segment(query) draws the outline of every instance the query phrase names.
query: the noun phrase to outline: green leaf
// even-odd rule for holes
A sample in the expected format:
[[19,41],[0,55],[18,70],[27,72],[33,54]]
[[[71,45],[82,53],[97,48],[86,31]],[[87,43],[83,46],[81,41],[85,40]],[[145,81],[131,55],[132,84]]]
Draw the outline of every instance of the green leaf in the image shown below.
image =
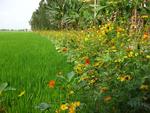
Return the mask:
[[67,74],[67,75],[69,82],[70,82],[75,75],[75,72],[73,71]]
[[0,86],[0,94],[3,92],[8,85],[8,83],[6,81],[4,84],[3,82]]
[[109,54],[105,54],[107,55],[103,56],[103,60],[106,62],[108,62],[112,60],[112,59]]
[[12,87],[8,87],[3,90],[5,91],[15,91],[17,89]]
[[34,107],[37,109],[41,109],[39,110],[44,111],[50,109],[50,105],[47,103],[43,102],[41,103],[37,106]]

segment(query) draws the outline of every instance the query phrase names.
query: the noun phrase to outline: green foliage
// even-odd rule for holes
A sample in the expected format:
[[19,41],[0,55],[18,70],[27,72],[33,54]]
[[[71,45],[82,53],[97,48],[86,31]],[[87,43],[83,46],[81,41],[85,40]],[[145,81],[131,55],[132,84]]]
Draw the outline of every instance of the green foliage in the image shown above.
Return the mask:
[[[0,90],[2,93],[0,96],[0,113],[3,113],[3,111],[9,113],[17,113],[15,112],[22,113],[40,113],[39,109],[35,109],[35,106],[44,101],[49,104],[50,102],[54,102],[56,101],[51,101],[52,99],[57,100],[58,98],[56,94],[52,94],[51,91],[52,92],[48,86],[48,82],[51,80],[55,80],[55,75],[60,72],[64,73],[68,73],[71,69],[71,65],[67,64],[66,61],[66,57],[62,56],[61,54],[57,53],[53,45],[47,38],[43,37],[40,36],[34,33],[26,32],[0,32]],[[10,89],[9,85],[16,88],[16,91],[4,91],[6,90],[10,90]]]
[[41,111],[45,111],[50,109],[50,105],[46,103],[42,102],[44,103],[41,103],[37,106],[35,106],[36,109],[40,109]]
[[1,96],[3,92],[6,91],[12,91],[17,89],[10,87],[8,87],[8,83],[6,82],[7,83],[2,83],[0,86],[0,94]]
[[32,27],[33,30],[37,30],[60,29],[83,29],[88,28],[94,25],[94,26],[98,26],[109,21],[116,21],[120,20],[120,15],[127,24],[133,12],[133,9],[137,9],[139,14],[142,15],[146,14],[150,12],[149,7],[149,1],[137,0],[95,0],[98,3],[94,4],[94,0],[93,0],[89,1],[83,0],[41,0],[38,10],[35,11],[32,16],[30,23]]
[[[137,35],[136,32],[131,35],[125,25],[123,24],[120,25],[119,21],[119,25],[114,22],[110,22],[103,25],[98,28],[93,27],[84,31],[61,31],[41,32],[42,35],[49,36],[52,41],[55,45],[58,52],[64,53],[67,57],[67,61],[74,64],[73,72],[72,72],[67,75],[58,76],[56,82],[60,83],[56,88],[61,89],[60,96],[62,97],[59,103],[70,103],[76,101],[81,101],[82,105],[77,112],[82,113],[149,113],[150,109],[150,102],[149,104],[150,96],[150,75],[150,50],[149,52],[150,39],[146,29],[142,31]],[[70,80],[67,79],[69,75]],[[135,35],[139,38],[135,38]],[[60,109],[59,107],[56,109]]]

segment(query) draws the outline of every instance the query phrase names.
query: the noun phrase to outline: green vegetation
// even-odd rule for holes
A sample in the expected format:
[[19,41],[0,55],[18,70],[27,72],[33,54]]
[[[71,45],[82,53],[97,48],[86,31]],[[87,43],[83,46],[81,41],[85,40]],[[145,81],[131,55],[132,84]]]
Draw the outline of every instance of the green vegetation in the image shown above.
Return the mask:
[[[50,112],[56,111],[56,113],[150,113],[150,69],[150,53],[149,49],[150,45],[150,33],[149,29],[150,21],[149,14],[150,10],[149,1],[144,0],[47,0],[45,1],[41,1],[38,9],[33,14],[31,21],[32,30],[46,30],[44,31],[39,31],[40,35],[46,36],[54,43],[57,50],[63,53],[67,56],[67,62],[71,62],[73,65],[72,72],[66,75],[57,76],[58,83],[64,83],[55,87],[54,94],[57,93],[58,89],[64,89],[58,94],[62,97],[60,103],[62,104],[59,106],[53,104]],[[45,24],[42,17],[46,17],[49,24]],[[54,31],[47,31],[50,29]]]
[[[150,48],[150,37],[146,31],[141,32],[141,36],[136,33],[133,35],[129,35],[127,31],[123,26],[119,26],[113,23],[108,23],[98,28],[94,27],[84,31],[47,31],[39,32],[43,35],[49,37],[54,44],[58,51],[64,53],[67,57],[67,62],[70,62],[74,64],[74,67],[72,68],[72,72],[67,75],[57,76],[57,83],[62,85],[56,85],[55,89],[52,93],[58,93],[57,90],[63,88],[59,95],[62,97],[60,103],[62,103],[59,107],[55,108],[56,105],[53,105],[51,110],[57,109],[57,113],[150,113]],[[74,103],[78,103],[79,106],[74,105]]]
[[[7,87],[7,82],[9,87],[10,86],[16,89],[14,89],[14,91],[6,91],[1,93],[0,96],[0,112],[3,113],[3,112],[10,113],[38,113],[37,109],[35,109],[35,106],[44,101],[48,103],[50,102],[54,102],[55,101],[51,99],[58,99],[57,94],[52,94],[50,88],[49,90],[48,84],[50,80],[55,80],[55,75],[58,73],[62,72],[63,73],[67,73],[70,69],[71,67],[72,66],[66,63],[66,58],[62,56],[63,55],[57,53],[54,47],[48,39],[44,37],[42,37],[33,33],[15,32],[0,32],[0,87],[3,84],[3,87]],[[0,88],[0,92],[1,91],[2,86]]]
[[35,113],[39,112],[48,113],[150,113],[150,30],[150,1],[148,0],[41,0],[39,7],[33,14],[30,23],[33,31],[37,31],[36,34],[32,33],[4,33],[0,33],[0,67],[1,85],[0,83],[1,104],[0,111],[8,111],[8,113]]
[[150,13],[150,4],[148,0],[41,0],[40,5],[39,3],[39,8],[34,12],[30,21],[31,27],[32,25],[32,30],[46,30],[53,29],[57,30],[64,29],[83,29],[88,28],[94,25],[94,26],[98,26],[107,23],[108,21],[112,21],[120,24],[121,21],[127,24],[129,24],[131,16],[139,16],[146,15]]

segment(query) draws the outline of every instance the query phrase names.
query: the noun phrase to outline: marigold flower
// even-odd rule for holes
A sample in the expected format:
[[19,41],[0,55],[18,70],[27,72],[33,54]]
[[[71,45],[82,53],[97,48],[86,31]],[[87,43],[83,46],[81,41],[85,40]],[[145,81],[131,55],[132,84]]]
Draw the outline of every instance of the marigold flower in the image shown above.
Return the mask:
[[117,80],[118,78],[121,82],[125,81],[130,80],[132,79],[130,75],[126,75],[124,76],[118,77]]
[[75,113],[76,108],[80,106],[80,101],[75,101],[77,102],[72,102],[69,107],[69,113]]
[[60,108],[62,111],[63,109],[63,111],[68,109],[68,104],[62,104]]
[[79,107],[80,105],[80,101],[77,101],[72,104],[76,107]]
[[75,107],[71,106],[69,108],[69,113],[75,113]]
[[54,88],[55,84],[55,82],[56,81],[53,80],[49,81],[48,85],[50,88]]

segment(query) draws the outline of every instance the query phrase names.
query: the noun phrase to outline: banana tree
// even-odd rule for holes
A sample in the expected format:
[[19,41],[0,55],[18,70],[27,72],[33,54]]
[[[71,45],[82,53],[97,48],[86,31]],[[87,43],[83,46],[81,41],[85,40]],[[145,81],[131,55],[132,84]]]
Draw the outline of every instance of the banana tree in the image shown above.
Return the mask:
[[48,14],[49,18],[52,23],[57,24],[58,28],[60,29],[65,27],[69,25],[73,26],[71,27],[76,27],[78,24],[80,16],[80,10],[82,7],[83,3],[77,0],[48,0],[47,9]]

